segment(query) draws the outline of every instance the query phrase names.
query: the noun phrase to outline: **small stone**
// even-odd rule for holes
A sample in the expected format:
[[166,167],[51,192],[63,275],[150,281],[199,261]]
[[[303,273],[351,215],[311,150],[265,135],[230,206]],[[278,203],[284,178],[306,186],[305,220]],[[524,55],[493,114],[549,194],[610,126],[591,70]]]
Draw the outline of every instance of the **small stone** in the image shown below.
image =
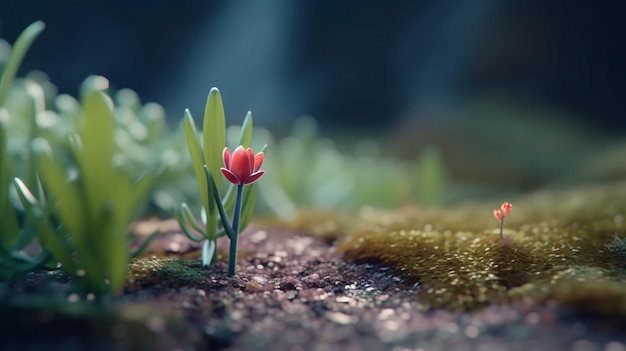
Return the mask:
[[335,312],[331,311],[326,313],[325,316],[328,320],[338,324],[345,325],[355,324],[358,320],[358,316],[350,316],[344,313],[340,312]]
[[279,289],[283,291],[296,290],[297,288],[293,281],[286,280],[288,281],[282,281],[279,286]]

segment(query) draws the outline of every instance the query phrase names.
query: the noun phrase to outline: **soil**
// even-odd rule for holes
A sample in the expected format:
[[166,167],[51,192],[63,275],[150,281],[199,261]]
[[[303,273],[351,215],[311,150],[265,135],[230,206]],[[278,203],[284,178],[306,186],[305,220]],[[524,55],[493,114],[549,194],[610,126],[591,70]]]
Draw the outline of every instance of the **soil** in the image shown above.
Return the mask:
[[[70,284],[57,273],[45,271],[33,273],[26,280],[0,291],[0,340],[1,350],[327,350],[504,350],[531,350],[626,351],[626,328],[623,320],[606,320],[583,315],[551,301],[537,304],[522,300],[504,305],[491,305],[477,311],[463,312],[434,309],[417,297],[420,286],[411,285],[391,273],[391,269],[373,262],[347,262],[335,250],[335,241],[290,230],[252,225],[240,238],[237,276],[227,276],[224,258],[228,239],[220,240],[220,261],[209,267],[201,267],[199,261],[199,245],[186,240],[172,220],[144,222],[141,231],[149,233],[154,225],[168,232],[151,245],[143,260],[162,267],[149,273],[140,267],[141,260],[132,264],[129,285],[103,308],[72,293]],[[69,301],[64,303],[54,300],[53,295]]]

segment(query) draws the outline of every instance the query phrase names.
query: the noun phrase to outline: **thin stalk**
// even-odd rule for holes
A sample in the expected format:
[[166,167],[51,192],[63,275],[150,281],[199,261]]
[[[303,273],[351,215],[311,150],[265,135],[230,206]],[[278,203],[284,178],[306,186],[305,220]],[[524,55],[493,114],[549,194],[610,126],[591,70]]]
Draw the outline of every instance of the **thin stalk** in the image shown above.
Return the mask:
[[204,168],[207,182],[207,186],[211,188],[208,188],[213,190],[208,192],[210,193],[213,192],[215,204],[217,205],[220,217],[224,230],[225,234],[227,235],[229,239],[232,239],[232,235],[233,229],[228,221],[228,217],[223,205],[222,204],[218,189],[214,182],[212,175],[207,166],[205,164]]
[[503,238],[503,229],[504,219],[503,219],[499,222],[501,222],[500,229],[500,240],[504,239]]
[[228,272],[229,276],[235,275],[235,271],[237,255],[237,243],[238,239],[239,223],[241,215],[241,210],[243,189],[244,185],[242,184],[237,185],[237,190],[235,206],[233,218],[232,231],[230,241],[229,259],[228,266]]

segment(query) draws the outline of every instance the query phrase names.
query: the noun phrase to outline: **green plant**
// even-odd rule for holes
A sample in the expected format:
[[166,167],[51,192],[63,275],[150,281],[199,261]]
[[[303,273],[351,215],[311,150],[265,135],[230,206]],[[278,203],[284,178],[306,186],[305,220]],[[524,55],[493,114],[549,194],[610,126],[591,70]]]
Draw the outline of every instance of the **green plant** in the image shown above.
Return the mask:
[[[19,179],[13,180],[14,174],[14,165],[11,159],[7,134],[8,127],[11,121],[9,110],[5,107],[7,97],[14,84],[15,77],[25,53],[44,28],[44,24],[39,21],[27,27],[19,36],[12,49],[8,43],[1,47],[6,50],[8,59],[2,66],[2,73],[0,77],[0,280],[8,280],[19,273],[29,271],[44,264],[50,257],[48,250],[44,247],[34,256],[27,254],[24,249],[34,241],[37,235],[36,220],[32,213],[35,209],[25,198],[20,189],[26,185]],[[36,177],[34,168],[31,162],[25,162],[24,172],[31,183],[36,183],[36,194],[39,199],[43,199],[43,191]],[[30,199],[35,199],[34,195],[29,192]],[[36,109],[33,97],[31,106]],[[43,209],[47,216],[50,209]],[[30,119],[29,123],[33,123],[34,119]],[[20,201],[16,201],[19,196]],[[30,131],[34,132],[34,128]]]
[[[188,149],[200,194],[202,205],[200,212],[202,222],[198,221],[188,205],[183,202],[178,210],[174,210],[174,214],[179,223],[182,230],[189,239],[196,242],[204,242],[202,252],[202,261],[204,266],[211,264],[215,260],[216,242],[218,238],[229,234],[223,225],[218,222],[220,214],[216,202],[223,204],[224,215],[222,221],[227,214],[233,213],[237,196],[236,186],[230,183],[223,198],[219,198],[219,190],[221,186],[220,178],[214,179],[209,175],[218,173],[222,167],[222,153],[226,145],[226,134],[224,110],[221,96],[217,88],[212,88],[206,101],[202,135],[200,142],[198,138],[198,133],[190,111],[185,110],[184,127]],[[251,185],[246,195],[243,199],[240,230],[244,230],[251,218],[256,197],[255,185]],[[251,141],[253,124],[252,116],[249,111],[244,120],[237,145],[248,147]],[[216,195],[220,200],[215,200]]]
[[144,201],[154,178],[150,173],[134,181],[115,164],[116,149],[114,140],[116,125],[113,103],[107,94],[95,88],[91,91],[85,91],[81,102],[82,114],[77,133],[69,136],[73,156],[76,166],[69,169],[54,154],[48,141],[39,137],[32,142],[43,183],[56,208],[55,214],[61,223],[60,227],[51,229],[51,223],[40,216],[40,238],[50,250],[54,258],[60,262],[63,270],[77,279],[87,292],[103,297],[119,291],[126,280],[129,260],[131,255],[126,231],[139,205]]
[[[180,128],[171,133],[166,127],[166,118],[164,109],[156,103],[142,103],[137,94],[128,88],[112,92],[108,87],[108,81],[105,77],[93,75],[86,78],[81,86],[80,96],[96,89],[107,90],[115,103],[116,130],[115,135],[117,165],[133,177],[138,177],[147,169],[155,169],[154,175],[155,181],[150,193],[150,204],[145,209],[162,214],[168,213],[172,206],[180,203],[183,199],[194,204],[200,201],[197,192],[188,184],[192,182],[191,166],[184,140],[184,131]],[[3,96],[3,104],[11,118],[7,125],[7,134],[11,136],[8,152],[13,168],[14,175],[22,178],[30,186],[34,185],[33,169],[34,158],[29,156],[30,142],[37,137],[45,138],[57,154],[60,160],[70,167],[72,162],[72,151],[67,135],[76,133],[83,116],[79,99],[66,94],[58,95],[55,87],[44,73],[35,71],[27,73],[25,77],[16,77],[17,67],[20,61],[14,57],[21,58],[34,38],[43,28],[43,23],[37,22],[25,30],[13,49],[8,43],[0,39],[0,70],[3,74],[1,89]],[[27,34],[28,41],[21,39]]]
[[[44,264],[50,257],[49,251],[44,246],[38,254],[31,256],[23,250],[37,238],[37,218],[31,213],[39,208],[25,198],[24,192],[19,191],[21,187],[25,187],[24,183],[16,177],[14,184],[10,184],[12,176],[7,150],[7,140],[4,126],[6,118],[3,118],[5,111],[0,108],[0,225],[0,280],[10,280],[17,274],[30,271]],[[12,199],[11,193],[19,195],[24,214],[20,216]],[[37,198],[43,199],[43,191],[39,183],[37,187]],[[43,215],[49,215],[49,209],[45,208]],[[35,196],[28,192],[29,199],[35,199]],[[17,188],[18,192],[13,190]]]

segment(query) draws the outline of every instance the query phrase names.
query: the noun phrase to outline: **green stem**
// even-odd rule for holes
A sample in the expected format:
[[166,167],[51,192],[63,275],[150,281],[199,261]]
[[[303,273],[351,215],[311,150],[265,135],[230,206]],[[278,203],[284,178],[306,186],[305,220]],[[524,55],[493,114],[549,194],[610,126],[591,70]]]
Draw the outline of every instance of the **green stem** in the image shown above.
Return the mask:
[[244,185],[240,183],[237,187],[237,192],[233,218],[232,231],[230,241],[230,246],[228,268],[228,272],[229,276],[235,275],[235,271],[237,255],[237,243],[238,239],[239,223],[241,215],[241,210],[243,189]]
[[232,235],[233,229],[228,221],[228,217],[220,198],[219,191],[207,166],[205,164],[204,168],[206,176],[207,184],[209,188],[209,193],[213,193],[215,204],[217,205],[221,221],[224,228],[224,232],[225,232],[229,239],[232,239]]
[[500,233],[500,240],[504,239],[503,238],[503,229],[504,219],[501,220]]

